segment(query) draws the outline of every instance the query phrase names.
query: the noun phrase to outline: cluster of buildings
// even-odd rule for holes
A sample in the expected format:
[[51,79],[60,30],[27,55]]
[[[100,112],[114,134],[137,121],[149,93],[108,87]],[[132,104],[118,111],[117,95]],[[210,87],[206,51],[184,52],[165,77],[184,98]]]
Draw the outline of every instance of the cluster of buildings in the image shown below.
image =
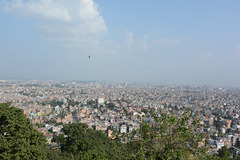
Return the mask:
[[150,119],[148,111],[151,108],[155,110],[161,109],[165,113],[173,114],[177,116],[181,116],[185,109],[188,108],[195,113],[198,113],[201,118],[201,123],[205,126],[201,128],[201,132],[207,136],[206,144],[211,148],[210,152],[216,152],[224,146],[233,147],[234,153],[240,153],[236,150],[240,143],[240,122],[239,118],[240,112],[239,108],[240,104],[240,88],[222,88],[206,86],[188,85],[170,85],[148,84],[137,84],[97,82],[86,82],[68,81],[64,82],[58,81],[41,81],[33,80],[29,81],[7,80],[0,80],[0,103],[12,101],[12,105],[23,109],[25,114],[32,122],[39,131],[44,133],[51,143],[52,134],[58,134],[62,132],[63,124],[72,123],[84,123],[96,130],[103,130],[109,137],[114,138],[115,132],[120,133],[127,133],[139,128],[141,118],[148,120]]

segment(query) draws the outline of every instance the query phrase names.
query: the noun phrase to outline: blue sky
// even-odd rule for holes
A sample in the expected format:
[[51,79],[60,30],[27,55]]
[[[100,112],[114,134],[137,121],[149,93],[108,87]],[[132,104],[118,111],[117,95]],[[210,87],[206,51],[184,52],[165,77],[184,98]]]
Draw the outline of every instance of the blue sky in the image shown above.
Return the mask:
[[134,0],[130,1],[82,0],[1,0],[0,5],[0,75],[0,79],[42,79],[65,80],[82,80],[144,82],[198,84],[240,85],[240,80],[240,1],[210,0],[193,1],[187,0],[178,1]]

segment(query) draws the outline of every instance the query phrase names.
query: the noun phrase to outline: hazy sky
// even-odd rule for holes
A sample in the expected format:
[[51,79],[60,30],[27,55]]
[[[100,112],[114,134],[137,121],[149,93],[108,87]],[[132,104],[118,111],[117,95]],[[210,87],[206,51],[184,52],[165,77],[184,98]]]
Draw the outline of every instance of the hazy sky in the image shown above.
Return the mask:
[[240,84],[240,0],[234,0],[229,1],[223,0],[175,0],[169,1],[151,0],[48,0],[0,0],[0,79],[42,79],[65,80],[80,80],[148,82],[210,84]]

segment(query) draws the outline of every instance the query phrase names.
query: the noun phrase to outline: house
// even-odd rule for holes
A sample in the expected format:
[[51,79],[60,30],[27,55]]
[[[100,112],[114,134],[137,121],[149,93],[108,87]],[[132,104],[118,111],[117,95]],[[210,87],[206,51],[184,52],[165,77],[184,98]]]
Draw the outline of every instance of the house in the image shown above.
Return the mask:
[[44,136],[46,137],[48,144],[51,144],[52,143],[53,135],[54,134],[45,134]]

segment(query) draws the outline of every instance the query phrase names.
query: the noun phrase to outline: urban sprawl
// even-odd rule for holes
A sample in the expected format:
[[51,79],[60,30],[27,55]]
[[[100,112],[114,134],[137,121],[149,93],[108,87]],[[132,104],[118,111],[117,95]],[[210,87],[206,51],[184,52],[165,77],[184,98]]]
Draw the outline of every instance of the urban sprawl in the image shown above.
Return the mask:
[[143,119],[147,121],[151,118],[149,114],[149,109],[160,110],[168,114],[172,114],[176,116],[181,116],[184,111],[188,108],[193,112],[198,112],[201,119],[200,123],[203,124],[199,131],[207,135],[206,143],[199,144],[199,146],[204,145],[209,145],[210,153],[216,153],[224,146],[233,150],[235,155],[240,154],[239,145],[240,147],[240,122],[239,118],[240,94],[240,88],[222,88],[206,86],[190,85],[172,85],[121,83],[100,82],[56,81],[43,81],[31,80],[27,81],[21,80],[0,80],[0,103],[11,102],[13,106],[23,109],[26,116],[29,118],[36,129],[44,134],[48,141],[49,145],[56,145],[52,141],[54,135],[63,134],[62,129],[64,124],[73,123],[85,123],[91,128],[104,131],[110,138],[114,138],[115,133],[130,133],[134,130],[140,127],[141,120]]

